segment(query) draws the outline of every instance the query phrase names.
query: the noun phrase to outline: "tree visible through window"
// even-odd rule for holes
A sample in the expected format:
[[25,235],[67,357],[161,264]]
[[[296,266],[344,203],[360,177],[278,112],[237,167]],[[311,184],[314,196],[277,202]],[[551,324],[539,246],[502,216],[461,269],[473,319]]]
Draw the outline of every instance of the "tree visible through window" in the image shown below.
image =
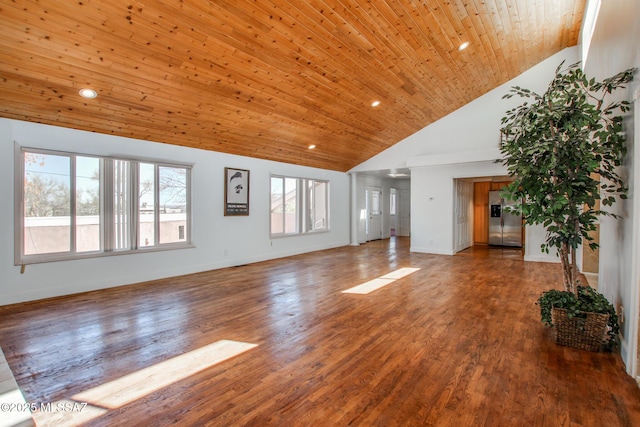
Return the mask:
[[[28,263],[97,255],[105,252],[138,250],[170,244],[185,243],[189,242],[190,167],[122,159],[23,149],[22,154],[22,193],[19,205],[20,231],[17,235],[20,239],[20,249],[16,255],[16,263]],[[137,203],[133,197],[136,193],[138,197]]]
[[42,253],[68,252],[71,248],[71,225],[70,221],[71,205],[71,162],[68,156],[32,153],[25,153],[24,160],[24,208],[25,222],[23,239],[24,243],[24,253],[28,255]]
[[187,180],[187,168],[179,167],[158,166],[159,208],[160,227],[159,240],[161,244],[179,242],[185,240],[184,232],[180,234],[180,226],[173,226],[177,223],[186,224]]

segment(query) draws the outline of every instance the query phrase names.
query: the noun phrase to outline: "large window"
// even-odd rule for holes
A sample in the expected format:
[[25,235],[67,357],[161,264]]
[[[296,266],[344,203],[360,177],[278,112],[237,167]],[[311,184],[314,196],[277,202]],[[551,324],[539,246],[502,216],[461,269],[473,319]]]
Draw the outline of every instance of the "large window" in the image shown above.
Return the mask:
[[327,181],[279,176],[272,175],[270,183],[271,191],[270,236],[280,236],[325,231],[329,229],[328,205],[329,185]]
[[107,253],[165,249],[187,246],[190,242],[190,166],[47,151],[22,148],[20,152],[19,170],[21,187],[16,204],[20,221],[16,223],[16,264],[24,264],[102,255]]

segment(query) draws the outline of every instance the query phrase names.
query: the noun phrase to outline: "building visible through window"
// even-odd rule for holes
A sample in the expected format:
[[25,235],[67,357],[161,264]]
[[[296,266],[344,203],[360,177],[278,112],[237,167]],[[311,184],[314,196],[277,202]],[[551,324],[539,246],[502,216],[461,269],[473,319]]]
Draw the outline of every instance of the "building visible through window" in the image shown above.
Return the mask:
[[329,181],[288,177],[272,175],[270,181],[270,198],[271,202],[270,217],[270,236],[280,236],[325,231],[329,229],[329,209],[328,205],[329,195]]
[[21,194],[17,194],[19,248],[16,254],[16,263],[22,264],[100,255],[109,252],[122,252],[189,244],[190,216],[190,166],[104,157],[30,149],[22,149],[21,163],[17,169],[20,174]]

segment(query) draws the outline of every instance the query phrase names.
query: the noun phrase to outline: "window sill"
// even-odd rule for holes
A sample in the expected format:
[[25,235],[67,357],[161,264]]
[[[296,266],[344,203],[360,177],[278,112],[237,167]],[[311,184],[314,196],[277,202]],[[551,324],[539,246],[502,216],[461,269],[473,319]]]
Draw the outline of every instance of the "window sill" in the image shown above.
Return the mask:
[[270,239],[277,239],[291,237],[309,236],[312,235],[329,233],[331,231],[327,229],[328,230],[320,230],[301,233],[292,233],[274,234],[270,234]]
[[68,261],[107,257],[114,256],[139,254],[143,253],[158,252],[193,248],[196,246],[192,243],[180,243],[178,244],[166,244],[160,247],[144,247],[132,250],[128,250],[104,252],[89,252],[80,254],[70,255],[63,253],[58,253],[26,256],[21,259],[14,262],[15,266],[36,264],[54,262]]

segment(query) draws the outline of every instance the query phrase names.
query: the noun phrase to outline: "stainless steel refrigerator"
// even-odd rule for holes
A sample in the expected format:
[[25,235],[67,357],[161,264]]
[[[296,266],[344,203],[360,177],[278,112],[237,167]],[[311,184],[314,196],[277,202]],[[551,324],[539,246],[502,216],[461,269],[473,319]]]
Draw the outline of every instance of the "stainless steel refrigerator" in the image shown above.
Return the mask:
[[504,199],[500,195],[500,191],[489,191],[489,244],[493,245],[522,247],[522,219],[520,215],[515,215],[505,211],[504,207],[514,203]]

